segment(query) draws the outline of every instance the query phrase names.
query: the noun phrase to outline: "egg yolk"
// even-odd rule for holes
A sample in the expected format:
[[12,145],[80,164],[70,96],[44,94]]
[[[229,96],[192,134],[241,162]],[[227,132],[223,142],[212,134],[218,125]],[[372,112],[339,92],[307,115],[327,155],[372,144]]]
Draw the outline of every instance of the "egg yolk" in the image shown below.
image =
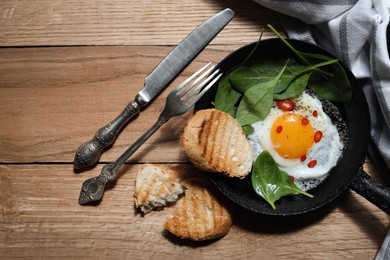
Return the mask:
[[302,116],[298,114],[288,113],[281,116],[273,123],[271,131],[271,140],[274,148],[277,153],[283,157],[289,159],[298,159],[307,154],[307,153],[312,146],[314,142],[314,132],[313,128],[308,120]]

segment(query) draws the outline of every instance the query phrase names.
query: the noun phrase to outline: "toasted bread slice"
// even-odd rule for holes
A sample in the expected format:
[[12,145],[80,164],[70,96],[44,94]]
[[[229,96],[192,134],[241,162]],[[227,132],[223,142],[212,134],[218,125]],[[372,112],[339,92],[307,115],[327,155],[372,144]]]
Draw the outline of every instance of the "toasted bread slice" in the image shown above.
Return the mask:
[[145,214],[155,209],[160,209],[165,206],[169,204],[174,203],[184,191],[184,188],[169,169],[162,166],[158,166],[150,164],[147,164],[137,173],[135,187],[135,201],[136,207],[141,209],[141,211]]
[[215,193],[214,188],[209,181],[201,178],[191,178],[183,181],[182,184],[186,187],[185,196],[181,197],[175,206],[175,209],[171,216],[168,217],[165,223],[164,228],[175,235],[183,239],[188,239],[198,241],[218,238],[224,236],[229,232],[233,222],[231,213],[227,207],[218,198]]
[[227,113],[213,109],[199,110],[188,122],[184,130],[180,143],[182,149],[187,155],[192,163],[197,167],[205,171],[223,173],[231,177],[244,178],[251,170],[253,162],[253,152],[250,144],[237,121]]

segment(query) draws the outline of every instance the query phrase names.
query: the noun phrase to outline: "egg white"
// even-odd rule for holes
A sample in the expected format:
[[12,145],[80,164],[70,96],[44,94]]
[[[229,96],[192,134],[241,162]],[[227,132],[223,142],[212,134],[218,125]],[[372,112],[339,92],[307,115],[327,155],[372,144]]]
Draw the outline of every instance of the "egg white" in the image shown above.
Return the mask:
[[[267,117],[263,120],[252,124],[254,130],[252,134],[247,136],[253,148],[255,159],[264,150],[269,151],[281,170],[294,177],[297,182],[311,180],[321,180],[325,178],[330,170],[335,166],[342,155],[344,145],[341,141],[337,128],[332,122],[328,115],[324,112],[320,101],[304,92],[300,97],[291,100],[295,103],[295,110],[286,112],[279,109],[275,104]],[[314,143],[307,155],[307,159],[303,162],[299,159],[289,159],[279,155],[273,147],[271,140],[271,129],[275,120],[283,114],[292,112],[297,113],[304,117],[309,119],[310,123],[315,131],[320,130],[324,135],[319,143]],[[317,160],[316,166],[312,168],[308,167],[308,162],[312,160]],[[313,110],[317,110],[318,114],[316,117],[312,115]],[[301,184],[297,186],[303,186]]]

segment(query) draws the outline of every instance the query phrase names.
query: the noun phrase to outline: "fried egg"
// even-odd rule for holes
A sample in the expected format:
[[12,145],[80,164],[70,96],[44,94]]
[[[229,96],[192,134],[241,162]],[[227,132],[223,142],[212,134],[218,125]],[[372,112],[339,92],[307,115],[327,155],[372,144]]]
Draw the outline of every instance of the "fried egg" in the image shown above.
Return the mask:
[[262,151],[266,150],[271,154],[281,170],[287,173],[294,181],[298,187],[306,191],[316,186],[324,180],[329,172],[337,163],[343,152],[344,146],[344,138],[340,137],[338,128],[324,110],[321,101],[314,96],[304,92],[302,95],[296,98],[289,100],[275,102],[268,116],[263,120],[252,124],[253,132],[248,137],[254,151],[255,159]]

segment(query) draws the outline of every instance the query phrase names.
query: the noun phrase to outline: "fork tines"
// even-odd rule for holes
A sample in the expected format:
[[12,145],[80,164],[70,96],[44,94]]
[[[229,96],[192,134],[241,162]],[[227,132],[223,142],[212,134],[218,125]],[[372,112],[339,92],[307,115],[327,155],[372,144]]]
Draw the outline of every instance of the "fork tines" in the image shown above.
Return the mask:
[[[190,106],[194,105],[200,98],[222,75],[222,73],[219,73],[219,69],[213,71],[216,66],[209,67],[212,63],[210,62],[204,66],[183,82],[175,88],[172,92],[181,98],[182,102]],[[204,80],[203,80],[208,74],[209,76]],[[190,84],[189,84],[193,79],[194,81]],[[205,71],[206,67],[208,69]],[[201,75],[197,77],[200,73]],[[195,77],[197,78],[194,80]]]

